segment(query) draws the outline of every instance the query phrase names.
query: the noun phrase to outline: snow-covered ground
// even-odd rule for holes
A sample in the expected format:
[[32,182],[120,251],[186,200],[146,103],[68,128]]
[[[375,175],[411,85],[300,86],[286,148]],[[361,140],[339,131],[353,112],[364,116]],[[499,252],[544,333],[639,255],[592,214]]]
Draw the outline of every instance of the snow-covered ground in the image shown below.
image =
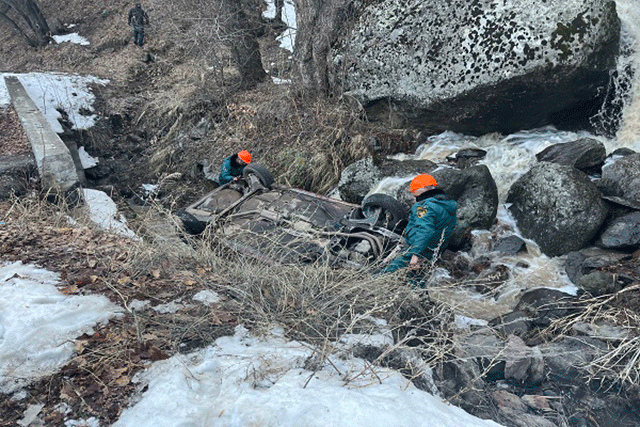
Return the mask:
[[7,106],[11,101],[4,80],[4,76],[16,76],[38,108],[43,114],[54,131],[60,133],[64,131],[58,120],[62,117],[58,109],[64,110],[75,129],[88,129],[94,125],[96,117],[92,112],[95,98],[89,87],[92,84],[105,85],[110,81],[90,76],[84,76],[55,73],[26,73],[22,74],[6,73],[0,73],[0,106]]
[[[180,354],[152,364],[133,379],[145,391],[132,401],[137,402],[124,411],[114,427],[238,426],[319,427],[337,426],[364,427],[388,426],[489,427],[499,425],[491,421],[478,419],[430,394],[419,390],[400,374],[388,369],[372,366],[363,360],[351,357],[348,352],[333,355],[316,371],[304,368],[314,350],[305,343],[285,340],[276,328],[270,337],[256,338],[240,325],[233,336],[220,338],[211,346],[189,354]],[[123,311],[102,296],[68,296],[63,293],[57,275],[37,267],[16,262],[0,266],[0,391],[14,393],[15,400],[28,397],[19,389],[32,380],[60,369],[74,353],[74,339]],[[101,427],[97,419],[67,419],[64,425]],[[24,419],[35,419],[41,405],[31,404]]]
[[76,33],[70,33],[72,34],[59,35],[55,35],[51,37],[57,42],[55,43],[60,43],[67,42],[82,45],[90,45],[89,41]]
[[12,393],[33,379],[55,372],[67,363],[74,351],[74,339],[85,333],[92,333],[92,328],[101,323],[105,323],[111,318],[121,312],[121,308],[113,304],[105,296],[91,295],[86,296],[66,295],[61,292],[59,278],[55,273],[30,265],[15,262],[7,264],[0,264],[0,393]]

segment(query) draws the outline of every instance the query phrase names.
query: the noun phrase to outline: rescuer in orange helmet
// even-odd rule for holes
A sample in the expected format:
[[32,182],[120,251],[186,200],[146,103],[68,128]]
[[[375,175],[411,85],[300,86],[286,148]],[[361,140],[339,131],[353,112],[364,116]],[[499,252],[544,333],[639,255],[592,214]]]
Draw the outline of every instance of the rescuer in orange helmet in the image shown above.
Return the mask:
[[245,166],[251,163],[251,155],[247,150],[243,150],[225,159],[223,163],[221,171],[218,178],[218,183],[221,185],[237,180],[243,173]]
[[456,225],[457,203],[446,195],[441,189],[437,188],[437,182],[433,176],[426,174],[419,174],[411,181],[410,190],[416,201],[412,206],[409,220],[404,233],[407,247],[403,253],[391,261],[381,272],[391,272],[409,265],[413,269],[417,268],[423,259],[432,259],[436,254],[436,250],[444,249]]

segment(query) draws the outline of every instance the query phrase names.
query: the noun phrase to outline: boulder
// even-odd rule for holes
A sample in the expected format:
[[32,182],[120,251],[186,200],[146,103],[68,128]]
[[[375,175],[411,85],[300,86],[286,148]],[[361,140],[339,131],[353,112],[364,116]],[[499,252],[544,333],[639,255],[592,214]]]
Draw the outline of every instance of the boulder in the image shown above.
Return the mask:
[[[366,195],[371,192],[378,183],[385,177],[398,179],[404,184],[409,182],[414,176],[423,173],[431,173],[438,165],[428,160],[408,160],[404,161],[389,159],[384,160],[377,165],[372,157],[367,157],[351,164],[344,169],[337,186],[341,199],[351,203],[360,204]],[[403,185],[396,185],[393,189],[391,195],[402,201],[406,201],[407,186]],[[374,192],[386,192],[381,189]],[[411,204],[411,201],[406,202]]]
[[453,168],[439,168],[432,173],[439,185],[448,195],[456,200],[458,204],[456,228],[449,242],[449,247],[453,249],[459,249],[466,245],[469,240],[469,233],[476,229],[487,229],[492,226],[496,218],[498,203],[498,195],[497,186],[488,168],[484,165],[479,165],[460,170]]
[[509,209],[524,237],[534,240],[539,245],[542,252],[549,256],[559,256],[579,249],[586,245],[598,232],[607,215],[607,207],[601,198],[601,193],[585,174],[569,166],[546,162],[540,162],[516,181],[509,190],[507,202],[512,204]]
[[596,169],[602,165],[606,157],[606,149],[603,143],[591,138],[584,138],[570,142],[552,145],[536,155],[537,161],[545,161],[567,165],[586,172]]
[[509,133],[550,123],[565,124],[569,121],[587,122],[590,108],[600,102],[609,81],[609,71],[615,66],[619,43],[620,25],[613,0],[579,0],[568,2],[551,2],[544,0],[512,0],[507,3],[495,0],[464,1],[416,0],[374,0],[360,3],[361,8],[354,7],[355,23],[344,30],[333,47],[334,64],[332,78],[336,87],[340,87],[364,105],[370,119],[396,124],[400,121],[421,128],[456,131],[471,134],[483,134],[495,131]]
[[577,251],[571,252],[566,256],[565,263],[565,270],[569,278],[574,284],[578,284],[582,276],[590,273],[600,268],[618,264],[625,259],[629,257],[627,254],[610,250],[606,250],[594,247],[590,247]]
[[599,296],[617,292],[623,287],[618,281],[615,274],[605,271],[595,271],[582,276],[581,276],[577,283],[579,287],[588,292],[594,296]]
[[612,249],[627,249],[632,250],[640,248],[640,212],[633,212],[626,215],[614,219],[605,229],[597,241],[596,245],[603,248]]
[[602,176],[600,180],[597,184],[599,188],[605,196],[618,196],[633,201],[640,202],[640,154],[631,154],[623,156],[614,156],[610,157],[602,168]]
[[528,324],[538,327],[547,327],[552,324],[555,320],[568,316],[576,312],[575,306],[577,301],[576,297],[554,289],[542,288],[538,288],[527,291],[523,294],[514,309],[514,313],[525,313]]
[[539,385],[544,379],[544,360],[541,352],[538,347],[530,347],[526,345],[522,339],[514,335],[508,337],[508,341],[503,353],[500,357],[505,361],[505,369],[504,373],[505,379],[512,379],[519,383],[530,385]]

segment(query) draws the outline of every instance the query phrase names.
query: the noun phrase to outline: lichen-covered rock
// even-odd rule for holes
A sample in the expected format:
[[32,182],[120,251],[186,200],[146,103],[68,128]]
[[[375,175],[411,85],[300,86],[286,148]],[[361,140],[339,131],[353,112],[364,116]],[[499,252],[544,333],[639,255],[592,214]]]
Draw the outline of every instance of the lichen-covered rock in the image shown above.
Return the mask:
[[575,117],[568,110],[585,114],[585,104],[596,99],[598,88],[606,85],[618,51],[620,23],[612,0],[574,0],[559,2],[540,0],[451,0],[375,0],[364,2],[357,21],[334,46],[335,82],[365,104],[370,114],[377,113],[377,118],[402,117],[409,123],[421,127],[478,134],[494,131],[509,132]]
[[507,202],[512,204],[509,209],[523,235],[533,240],[539,245],[542,252],[549,256],[556,256],[580,249],[588,243],[598,232],[607,215],[608,210],[601,198],[601,193],[585,174],[569,166],[546,162],[540,162],[515,182],[509,191]]

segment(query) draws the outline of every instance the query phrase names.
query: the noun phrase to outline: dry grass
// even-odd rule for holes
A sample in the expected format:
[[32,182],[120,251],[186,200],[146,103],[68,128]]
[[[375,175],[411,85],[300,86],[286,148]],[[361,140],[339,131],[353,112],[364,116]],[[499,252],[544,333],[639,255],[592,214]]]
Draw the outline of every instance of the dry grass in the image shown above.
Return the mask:
[[603,351],[593,360],[581,366],[585,373],[588,380],[601,383],[608,387],[623,385],[637,386],[640,381],[640,337],[637,332],[640,328],[640,314],[634,311],[620,306],[619,301],[625,299],[626,295],[637,294],[640,290],[640,285],[632,285],[615,294],[585,299],[570,308],[577,309],[578,314],[556,320],[543,334],[556,340],[566,336],[575,336],[575,325],[582,324],[591,325],[595,331],[604,326],[611,326],[624,333],[618,337],[605,333],[602,337],[609,347],[607,351]]

